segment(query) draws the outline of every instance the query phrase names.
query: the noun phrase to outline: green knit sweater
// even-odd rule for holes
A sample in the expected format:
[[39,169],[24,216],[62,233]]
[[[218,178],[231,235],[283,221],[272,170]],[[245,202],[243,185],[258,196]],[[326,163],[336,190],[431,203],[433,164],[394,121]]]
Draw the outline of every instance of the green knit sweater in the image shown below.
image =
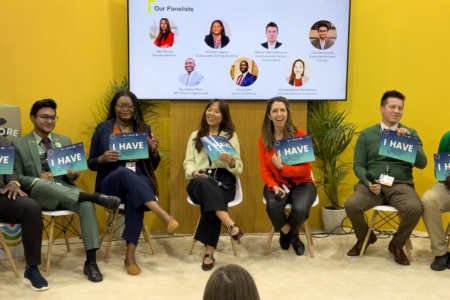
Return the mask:
[[449,131],[445,133],[441,139],[439,146],[438,153],[450,153],[450,131]]
[[[368,186],[369,181],[364,177],[367,172],[373,175],[375,179],[379,178],[381,174],[386,174],[386,169],[387,157],[378,154],[381,141],[380,124],[375,125],[367,128],[360,133],[355,146],[353,170],[358,179],[367,186]],[[423,144],[420,139],[415,163],[413,164],[403,161],[391,158],[389,158],[389,176],[393,176],[395,180],[408,181],[413,180],[412,168],[416,167],[423,170],[427,164],[427,158],[423,149]],[[417,132],[413,129],[399,123],[398,128],[405,128],[414,136],[418,136]]]

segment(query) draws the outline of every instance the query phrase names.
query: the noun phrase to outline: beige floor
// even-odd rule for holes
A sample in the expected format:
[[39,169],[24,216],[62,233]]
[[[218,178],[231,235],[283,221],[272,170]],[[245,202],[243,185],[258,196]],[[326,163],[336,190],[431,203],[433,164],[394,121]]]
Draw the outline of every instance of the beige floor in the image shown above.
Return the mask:
[[[435,272],[430,270],[429,265],[433,258],[430,252],[428,239],[413,239],[413,263],[408,267],[396,265],[387,250],[388,240],[380,240],[374,245],[370,246],[363,259],[348,257],[345,254],[355,241],[354,235],[328,237],[323,239],[315,238],[315,258],[309,258],[309,248],[303,257],[297,257],[292,250],[282,251],[275,236],[268,257],[263,256],[268,235],[254,235],[246,234],[238,248],[239,258],[233,256],[229,237],[222,235],[216,253],[216,267],[231,263],[238,264],[246,268],[254,276],[261,299],[450,299],[450,270]],[[38,293],[26,288],[20,280],[15,278],[8,261],[3,259],[0,268],[0,299],[44,299],[48,300],[83,299],[202,299],[203,291],[211,272],[203,272],[200,267],[204,248],[197,242],[192,256],[187,255],[192,236],[169,237],[158,234],[153,238],[157,253],[156,257],[151,255],[149,247],[142,240],[136,257],[143,273],[135,277],[127,275],[123,263],[125,248],[123,240],[114,242],[109,260],[103,258],[106,242],[99,252],[99,265],[104,277],[103,283],[90,283],[82,274],[82,267],[85,257],[82,244],[77,241],[72,245],[72,253],[67,253],[64,245],[55,246],[50,273],[43,273],[51,287],[48,291]],[[24,263],[17,259],[16,264],[23,276]],[[43,254],[44,265],[46,260]]]

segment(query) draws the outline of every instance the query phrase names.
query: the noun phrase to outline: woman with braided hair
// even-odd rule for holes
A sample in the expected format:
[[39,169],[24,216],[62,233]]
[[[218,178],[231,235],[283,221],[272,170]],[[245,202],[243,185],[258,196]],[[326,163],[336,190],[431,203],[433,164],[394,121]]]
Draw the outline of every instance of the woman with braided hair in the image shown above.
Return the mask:
[[[140,269],[135,262],[135,252],[143,224],[144,212],[151,210],[163,221],[169,233],[173,234],[179,223],[165,211],[161,208],[156,198],[159,194],[158,185],[155,174],[155,170],[158,166],[160,161],[158,139],[151,131],[150,126],[146,125],[136,97],[131,91],[119,91],[112,100],[106,121],[98,124],[92,138],[88,166],[90,170],[97,171],[95,192],[108,191],[109,195],[113,195],[121,198],[122,203],[125,203],[125,228],[122,236],[127,242],[127,250],[125,260],[125,265],[129,275],[139,275]],[[149,152],[149,159],[143,159],[127,161],[120,159],[120,151],[109,150],[109,138],[111,134],[127,133],[130,132],[147,132],[147,137]]]

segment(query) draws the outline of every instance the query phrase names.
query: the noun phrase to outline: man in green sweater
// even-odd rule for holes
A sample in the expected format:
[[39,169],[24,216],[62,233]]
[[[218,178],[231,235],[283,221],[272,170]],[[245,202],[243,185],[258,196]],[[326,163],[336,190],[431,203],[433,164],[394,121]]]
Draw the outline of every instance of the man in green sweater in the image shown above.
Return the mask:
[[[429,191],[425,192],[422,197],[422,203],[424,208],[423,219],[430,238],[432,252],[435,256],[434,260],[431,264],[431,269],[435,271],[442,271],[446,269],[450,269],[450,255],[446,241],[446,235],[443,228],[442,213],[446,212],[450,212],[450,177],[448,176],[444,182],[436,182]],[[439,146],[438,153],[450,153],[450,131],[443,135]]]
[[[378,154],[381,141],[381,131],[387,129],[397,131],[399,136],[408,135],[419,136],[415,130],[399,123],[403,113],[405,96],[396,91],[388,91],[382,96],[380,111],[382,115],[382,119],[380,123],[365,129],[360,133],[355,146],[353,170],[359,181],[354,188],[354,192],[345,204],[345,210],[352,223],[358,241],[355,245],[346,255],[353,256],[359,256],[360,252],[367,250],[362,248],[364,240],[368,230],[368,226],[365,220],[364,212],[378,205],[389,205],[395,207],[402,215],[398,229],[388,247],[389,252],[393,253],[395,262],[401,265],[409,265],[409,261],[403,250],[404,245],[420,219],[423,210],[421,201],[414,188],[412,170],[414,166],[422,170],[427,164],[427,159],[423,149],[423,143],[419,140],[416,159],[414,164],[384,156]],[[366,173],[370,173],[375,178],[379,178],[383,174],[394,178],[392,186],[379,184],[372,184],[365,177]],[[377,239],[372,231],[367,245],[375,243]]]

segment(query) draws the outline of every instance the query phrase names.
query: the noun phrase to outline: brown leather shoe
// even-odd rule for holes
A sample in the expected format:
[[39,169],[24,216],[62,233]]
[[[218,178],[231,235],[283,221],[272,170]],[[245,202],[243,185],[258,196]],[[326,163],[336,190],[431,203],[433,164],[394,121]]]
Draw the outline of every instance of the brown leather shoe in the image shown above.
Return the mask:
[[405,253],[404,253],[403,249],[401,249],[396,246],[391,242],[390,241],[388,248],[389,252],[393,254],[394,256],[395,262],[401,265],[410,265],[409,260]]
[[[362,241],[358,240],[356,244],[353,247],[347,254],[349,256],[359,256],[361,252],[362,247],[364,243],[364,241]],[[376,235],[372,232],[371,233],[368,242],[365,249],[364,248],[364,253],[370,244],[374,244],[377,240],[377,239]]]
[[[215,259],[213,255],[207,254],[205,254],[202,265],[202,270],[207,271],[211,270],[214,266]],[[205,257],[206,259],[207,257],[211,258],[213,261],[214,262],[210,264],[206,264],[204,261]]]

